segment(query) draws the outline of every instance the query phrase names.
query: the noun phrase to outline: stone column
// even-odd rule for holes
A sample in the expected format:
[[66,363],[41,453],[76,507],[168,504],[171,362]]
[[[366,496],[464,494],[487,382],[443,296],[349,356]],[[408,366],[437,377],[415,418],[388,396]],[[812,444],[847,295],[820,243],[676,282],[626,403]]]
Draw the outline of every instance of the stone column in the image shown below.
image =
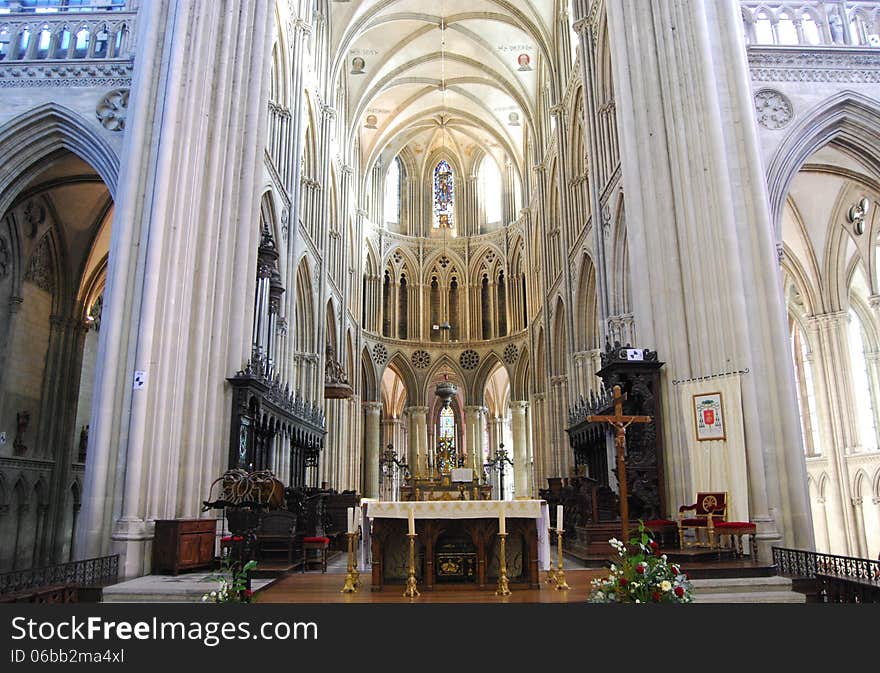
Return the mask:
[[511,427],[513,442],[512,453],[514,481],[514,497],[524,497],[531,495],[529,491],[528,464],[528,431],[527,414],[529,405],[528,401],[511,401],[509,404],[511,412]]
[[[191,0],[159,0],[141,5],[138,15],[136,44],[147,45],[136,57],[122,157],[111,236],[105,314],[119,319],[106,319],[101,330],[84,497],[76,554],[80,558],[120,552],[120,577],[138,576],[148,570],[154,519],[199,515],[199,503],[225,465],[231,397],[224,378],[243,366],[250,354],[251,311],[255,294],[258,202],[267,133],[269,72],[274,14],[267,0],[202,3]],[[215,242],[210,254],[199,255],[200,274],[192,275],[192,252],[207,240]],[[146,386],[132,390],[133,372],[146,372]],[[166,308],[173,306],[176,320],[167,321]],[[225,330],[224,340],[211,339],[220,330]],[[182,192],[180,185],[199,186]]]
[[487,419],[488,433],[488,438],[489,454],[491,458],[495,453],[503,441],[503,429],[504,417],[491,417]]
[[383,404],[379,402],[372,401],[363,403],[364,414],[364,497],[377,498],[379,494],[379,459],[381,454],[380,439],[380,416]]
[[414,476],[424,476],[427,471],[427,418],[428,406],[413,406],[406,409],[410,422],[410,430],[408,434],[407,461],[410,468],[410,473]]
[[483,471],[484,458],[483,451],[483,419],[484,407],[475,405],[469,405],[464,408],[465,412],[465,432],[468,455],[468,463],[475,471],[476,476],[482,475]]
[[[738,3],[691,0],[623,0],[606,4],[620,139],[623,183],[627,188],[627,227],[631,267],[641,270],[639,289],[632,298],[638,343],[652,344],[667,363],[664,426],[667,460],[674,465],[687,464],[680,437],[688,431],[681,413],[675,413],[671,380],[748,367],[753,374],[742,377],[742,405],[748,468],[750,514],[757,524],[760,543],[812,548],[813,535],[791,358],[779,355],[788,352],[788,329],[759,148],[752,93]],[[681,490],[669,495],[683,499]]]
[[822,454],[827,456],[830,481],[830,492],[826,493],[828,528],[830,549],[837,552],[855,553],[856,539],[850,506],[851,494],[846,459],[847,455],[855,451],[859,441],[854,412],[855,403],[849,365],[851,361],[848,338],[849,316],[844,310],[812,316],[806,321],[810,342],[814,346],[815,362],[813,378],[817,408],[822,434]]

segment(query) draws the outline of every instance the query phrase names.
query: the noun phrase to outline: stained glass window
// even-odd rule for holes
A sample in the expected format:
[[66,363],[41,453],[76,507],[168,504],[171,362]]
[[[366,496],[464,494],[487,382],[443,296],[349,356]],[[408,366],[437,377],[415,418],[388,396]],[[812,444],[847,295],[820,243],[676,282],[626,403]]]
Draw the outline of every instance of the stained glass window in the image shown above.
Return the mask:
[[434,214],[434,228],[446,227],[450,228],[454,227],[454,174],[452,169],[446,161],[442,160],[437,165],[434,171],[434,198],[433,202]]
[[454,412],[451,407],[446,407],[441,410],[439,416],[439,434],[440,438],[454,438],[455,428]]

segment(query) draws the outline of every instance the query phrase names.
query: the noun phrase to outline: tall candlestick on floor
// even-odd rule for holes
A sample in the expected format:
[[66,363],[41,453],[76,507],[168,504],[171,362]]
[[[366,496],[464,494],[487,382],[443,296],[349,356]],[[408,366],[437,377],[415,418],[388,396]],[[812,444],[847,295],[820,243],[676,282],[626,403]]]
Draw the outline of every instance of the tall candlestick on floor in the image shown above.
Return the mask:
[[415,543],[416,533],[408,533],[409,543],[409,562],[408,577],[406,583],[406,588],[403,596],[412,598],[420,596],[420,593],[417,589],[417,583],[415,575]]
[[[554,566],[554,562],[552,558],[548,558],[549,565],[545,581],[546,583],[551,584],[556,583],[557,581],[556,571]],[[548,534],[552,536],[554,530],[552,527],[548,529]]]
[[[503,596],[510,595],[509,583],[507,575],[506,560],[506,542],[507,532],[499,532],[500,544],[499,563],[500,561],[500,572],[498,580],[498,586],[495,594]],[[501,522],[505,521],[502,514]]]
[[558,567],[556,573],[556,590],[567,590],[571,588],[566,581],[563,568],[563,530],[557,528],[558,560]]
[[346,593],[351,593],[357,591],[359,583],[359,579],[355,565],[354,555],[355,539],[357,533],[349,531],[347,534],[348,540],[348,552],[347,571],[344,585],[341,592]]

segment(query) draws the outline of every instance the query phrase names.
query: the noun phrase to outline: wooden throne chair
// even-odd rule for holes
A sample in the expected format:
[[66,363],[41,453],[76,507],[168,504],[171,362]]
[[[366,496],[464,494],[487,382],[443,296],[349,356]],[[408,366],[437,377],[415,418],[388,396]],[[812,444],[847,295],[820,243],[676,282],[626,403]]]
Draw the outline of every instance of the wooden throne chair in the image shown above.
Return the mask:
[[[716,547],[716,528],[718,523],[727,520],[728,496],[727,492],[697,492],[696,503],[679,506],[678,532],[680,548],[700,546]],[[695,535],[694,541],[688,542],[684,539],[687,530],[693,530]],[[690,512],[694,513],[689,516],[685,516]]]

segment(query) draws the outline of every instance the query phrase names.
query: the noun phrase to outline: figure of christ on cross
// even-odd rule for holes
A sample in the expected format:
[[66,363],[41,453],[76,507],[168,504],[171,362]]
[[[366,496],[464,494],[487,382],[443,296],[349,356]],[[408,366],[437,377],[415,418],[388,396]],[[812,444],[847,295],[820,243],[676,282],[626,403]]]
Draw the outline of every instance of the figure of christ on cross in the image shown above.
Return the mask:
[[607,422],[615,429],[615,442],[617,465],[617,476],[619,484],[620,510],[622,525],[622,540],[625,544],[629,540],[628,499],[625,461],[626,439],[626,428],[633,423],[649,423],[654,419],[650,416],[642,415],[624,415],[622,405],[627,396],[622,394],[620,386],[616,384],[613,389],[614,415],[591,415],[586,418],[590,422]]

